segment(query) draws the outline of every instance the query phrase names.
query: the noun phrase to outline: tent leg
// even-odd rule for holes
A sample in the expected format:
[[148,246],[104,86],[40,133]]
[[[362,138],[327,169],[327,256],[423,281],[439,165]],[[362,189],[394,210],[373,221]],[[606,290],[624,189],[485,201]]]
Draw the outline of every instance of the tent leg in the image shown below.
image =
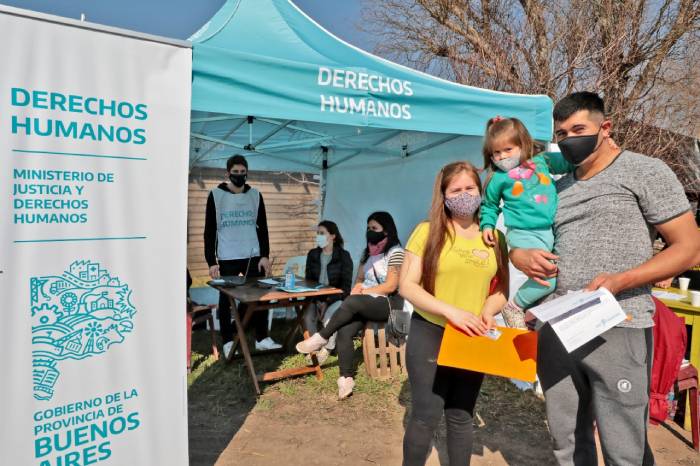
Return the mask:
[[323,220],[324,216],[326,196],[327,182],[328,158],[328,146],[322,146],[322,152],[323,156],[322,161],[322,168],[320,174],[319,186],[320,192],[319,222]]

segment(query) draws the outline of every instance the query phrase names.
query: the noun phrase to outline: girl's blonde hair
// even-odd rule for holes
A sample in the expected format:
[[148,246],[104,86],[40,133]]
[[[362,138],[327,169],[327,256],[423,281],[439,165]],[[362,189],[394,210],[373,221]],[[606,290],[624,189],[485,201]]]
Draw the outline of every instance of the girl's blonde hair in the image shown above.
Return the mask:
[[490,119],[487,123],[483,147],[484,169],[496,170],[492,160],[493,152],[492,144],[495,139],[505,136],[509,137],[509,142],[520,148],[521,150],[520,162],[523,163],[544,150],[544,146],[540,143],[534,140],[523,123],[518,118],[506,118],[496,117]]

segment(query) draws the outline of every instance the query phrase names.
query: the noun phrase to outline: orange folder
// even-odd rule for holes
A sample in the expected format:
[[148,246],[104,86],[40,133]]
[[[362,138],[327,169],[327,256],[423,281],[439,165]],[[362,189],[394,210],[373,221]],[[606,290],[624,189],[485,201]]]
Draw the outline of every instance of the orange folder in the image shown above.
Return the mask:
[[502,334],[496,341],[484,336],[471,337],[457,329],[448,323],[445,329],[437,361],[439,365],[471,370],[477,372],[532,382],[536,381],[537,337],[537,333],[529,330],[497,327]]

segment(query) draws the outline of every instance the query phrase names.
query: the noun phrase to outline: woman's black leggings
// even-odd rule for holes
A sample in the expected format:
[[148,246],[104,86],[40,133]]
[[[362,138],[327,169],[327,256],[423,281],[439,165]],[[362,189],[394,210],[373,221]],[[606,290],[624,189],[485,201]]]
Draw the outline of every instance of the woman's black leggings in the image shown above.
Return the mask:
[[336,346],[339,361],[340,377],[354,377],[355,373],[353,361],[353,339],[368,321],[378,321],[383,322],[388,320],[389,312],[389,305],[386,297],[374,297],[367,295],[351,295],[343,301],[341,306],[328,323],[319,333],[323,338],[328,339],[337,331]]
[[438,366],[436,362],[444,330],[441,326],[429,322],[414,312],[412,316],[406,351],[406,361],[411,391],[411,413],[406,429],[403,445],[403,466],[424,466],[431,448],[431,440],[444,412],[447,429],[447,448],[450,465],[469,465],[473,440],[473,412],[483,379],[483,374],[470,371]]

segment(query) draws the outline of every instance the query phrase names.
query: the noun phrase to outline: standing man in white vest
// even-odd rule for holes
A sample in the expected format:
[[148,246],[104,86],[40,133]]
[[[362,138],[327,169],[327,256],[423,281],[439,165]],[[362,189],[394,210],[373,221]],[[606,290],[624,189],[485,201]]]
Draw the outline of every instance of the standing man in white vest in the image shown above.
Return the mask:
[[[248,163],[242,155],[234,155],[228,159],[226,165],[228,180],[211,191],[207,201],[204,234],[205,254],[211,278],[245,274],[250,258],[249,277],[259,277],[269,275],[270,271],[269,250],[269,238],[265,208],[262,195],[246,183],[248,168]],[[218,314],[225,358],[229,358],[232,346],[233,328],[231,320],[230,302],[226,296],[220,294]],[[265,350],[282,348],[268,336],[267,313],[258,312],[250,319],[255,331],[255,350]],[[246,306],[242,304],[238,307],[242,319],[246,311]]]

